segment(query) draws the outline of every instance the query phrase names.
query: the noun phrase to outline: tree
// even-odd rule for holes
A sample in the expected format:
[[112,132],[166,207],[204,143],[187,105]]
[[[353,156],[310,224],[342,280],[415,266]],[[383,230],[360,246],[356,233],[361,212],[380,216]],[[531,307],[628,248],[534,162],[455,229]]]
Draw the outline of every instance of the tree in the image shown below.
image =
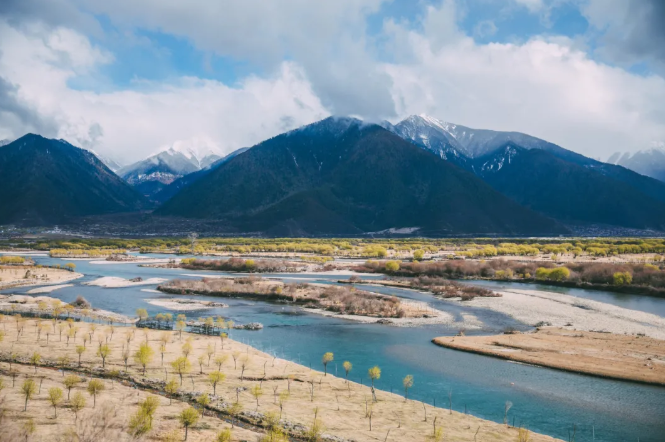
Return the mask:
[[70,395],[72,387],[73,388],[78,384],[82,382],[82,380],[79,376],[75,375],[69,375],[62,381],[65,386],[68,392],[67,400],[69,401],[70,399]]
[[176,381],[172,379],[172,380],[166,383],[164,388],[165,392],[169,395],[169,401],[170,399],[169,405],[173,404],[172,403],[172,398],[178,391],[178,385]]
[[27,378],[23,383],[21,387],[21,392],[25,399],[24,411],[27,411],[27,405],[29,400],[33,398],[37,391],[37,386],[33,379]]
[[250,363],[250,360],[248,356],[245,356],[240,359],[241,364],[241,382],[244,381],[244,372],[248,367]]
[[403,384],[405,391],[405,400],[409,399],[408,398],[408,389],[412,387],[414,383],[413,376],[411,375],[407,375],[403,380]]
[[334,355],[332,352],[328,352],[324,354],[322,358],[322,362],[324,366],[324,376],[327,376],[327,365],[334,360]]
[[193,349],[191,342],[187,341],[182,346],[182,354],[187,358],[192,351]]
[[203,366],[205,362],[205,357],[204,355],[200,355],[197,360],[200,367],[200,374],[203,374]]
[[424,256],[424,251],[419,249],[420,250],[415,250],[413,253],[413,257],[414,261],[419,261],[423,260]]
[[31,363],[34,367],[34,372],[36,373],[37,369],[36,371],[37,366],[41,360],[41,355],[37,352],[33,352],[33,354],[31,357],[30,361]]
[[251,395],[255,398],[257,406],[257,410],[258,410],[259,404],[259,397],[263,395],[263,391],[259,385],[254,385],[250,391]]
[[208,394],[204,393],[201,393],[196,399],[197,403],[201,406],[201,412],[202,416],[204,416],[206,407],[210,404],[210,399]]
[[181,356],[171,363],[171,366],[174,372],[178,374],[180,378],[180,384],[182,387],[182,382],[183,374],[190,372],[192,367],[190,362],[186,356]]
[[78,412],[84,408],[86,403],[86,399],[80,391],[75,392],[75,393],[70,401],[70,405],[72,409],[72,410],[75,414],[75,421],[77,421],[78,416]]
[[57,406],[62,402],[63,398],[63,391],[57,387],[53,387],[48,390],[48,399],[51,404],[54,408],[54,417],[57,418]]
[[176,329],[179,333],[179,339],[182,339],[182,333],[185,329],[186,328],[186,324],[185,321],[181,320],[178,320],[175,327]]
[[199,418],[199,414],[197,410],[192,407],[189,407],[181,412],[178,418],[180,422],[183,426],[185,430],[185,442],[188,437],[188,431],[189,427],[194,425],[198,422]]
[[78,366],[81,367],[81,357],[82,355],[86,350],[85,346],[77,346],[75,351],[78,355]]
[[105,389],[105,386],[101,380],[97,379],[91,379],[88,384],[87,389],[88,393],[92,396],[93,396],[93,408],[97,407],[96,406],[96,397],[99,393]]
[[215,357],[214,362],[218,367],[218,371],[221,371],[221,366],[228,360],[228,356],[227,354],[223,354]]
[[146,372],[147,365],[152,361],[154,355],[154,351],[146,341],[140,344],[139,349],[134,353],[134,358],[137,363],[143,367],[143,376],[145,376]]
[[376,402],[376,397],[374,385],[375,380],[379,379],[381,375],[381,370],[378,366],[374,366],[368,370],[368,375],[371,381],[371,388],[374,401]]
[[102,360],[103,368],[105,368],[105,361],[106,359],[109,355],[111,351],[111,347],[107,344],[103,344],[98,347],[97,354]]
[[132,435],[137,438],[146,434],[152,429],[154,415],[159,405],[159,400],[157,396],[153,396],[149,396],[143,401],[139,403],[139,409],[130,419],[129,428]]
[[279,419],[283,418],[282,417],[283,408],[286,402],[289,398],[290,397],[290,393],[288,391],[284,391],[279,394],[278,402],[280,410],[280,412]]
[[208,381],[211,385],[213,388],[213,394],[216,395],[216,388],[217,384],[224,381],[226,377],[227,376],[219,371],[215,371],[208,374]]
[[210,362],[212,357],[213,356],[215,351],[212,345],[210,344],[207,345],[206,353],[208,357],[208,360],[207,365],[210,366]]
[[352,369],[353,365],[349,361],[345,361],[343,364],[343,368],[345,369],[345,373],[347,381],[348,383],[348,375],[349,373]]
[[140,308],[136,310],[136,314],[140,321],[142,321],[148,318],[148,314],[146,309],[142,308]]

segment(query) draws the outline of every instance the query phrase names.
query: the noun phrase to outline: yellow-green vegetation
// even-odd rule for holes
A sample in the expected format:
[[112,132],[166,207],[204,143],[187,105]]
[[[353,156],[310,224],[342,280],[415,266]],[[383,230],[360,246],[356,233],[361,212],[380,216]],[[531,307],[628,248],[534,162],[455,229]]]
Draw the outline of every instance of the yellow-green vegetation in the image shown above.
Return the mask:
[[478,238],[473,239],[459,238],[436,239],[414,238],[371,239],[363,238],[319,238],[198,238],[193,243],[191,238],[113,239],[25,240],[0,242],[0,248],[50,250],[53,256],[72,257],[76,256],[93,257],[125,253],[128,249],[146,253],[192,253],[192,245],[195,254],[285,255],[296,258],[304,254],[332,257],[399,258],[420,260],[420,254],[447,257],[491,258],[499,256],[591,258],[609,257],[623,255],[658,255],[639,258],[661,261],[665,250],[665,240],[652,238],[600,238],[524,239]]
[[20,256],[6,256],[2,255],[4,256],[0,256],[0,265],[21,265],[25,263],[26,259]]
[[87,248],[89,249],[51,249],[49,253],[51,257],[68,258],[92,258],[105,257],[115,255],[126,254],[128,250],[120,249]]

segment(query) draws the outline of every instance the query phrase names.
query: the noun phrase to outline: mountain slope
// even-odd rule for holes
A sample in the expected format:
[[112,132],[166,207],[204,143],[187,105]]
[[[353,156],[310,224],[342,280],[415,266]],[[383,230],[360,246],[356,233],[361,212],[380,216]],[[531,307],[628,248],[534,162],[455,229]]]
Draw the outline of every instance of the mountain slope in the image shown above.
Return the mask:
[[611,164],[619,165],[643,175],[665,182],[665,148],[651,148],[653,149],[639,151],[634,153],[615,153],[606,161]]
[[244,231],[262,231],[277,234],[333,234],[371,232],[396,227],[421,227],[421,232],[438,233],[552,233],[566,230],[555,222],[520,206],[496,192],[473,175],[419,148],[377,125],[366,125],[357,120],[329,118],[322,121],[270,139],[227,162],[179,193],[157,210],[155,214],[226,220]]
[[0,223],[57,223],[71,217],[139,210],[147,205],[145,199],[111,171],[94,155],[88,151],[75,147],[64,141],[48,139],[32,134],[28,134],[9,144],[0,148],[0,203]]
[[153,195],[152,198],[155,202],[162,203],[170,199],[184,188],[189,186],[215,169],[236,156],[248,150],[250,148],[242,148],[234,151],[224,157],[219,159],[211,164],[198,171],[180,177],[164,187]]
[[474,170],[488,183],[497,190],[521,204],[532,209],[567,223],[583,223],[606,224],[641,229],[665,230],[665,204],[598,170],[563,160],[550,152],[537,149],[525,149],[510,143],[492,153],[474,161]]

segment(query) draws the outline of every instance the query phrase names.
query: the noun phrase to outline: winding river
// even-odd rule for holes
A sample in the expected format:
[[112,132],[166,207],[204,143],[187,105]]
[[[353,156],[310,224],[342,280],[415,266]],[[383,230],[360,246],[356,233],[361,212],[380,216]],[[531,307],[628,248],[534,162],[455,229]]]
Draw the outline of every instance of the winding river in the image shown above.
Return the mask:
[[[321,369],[320,360],[324,352],[332,351],[336,358],[328,370],[341,370],[341,361],[348,360],[355,364],[350,376],[356,381],[366,382],[367,369],[376,364],[382,368],[382,377],[376,384],[379,388],[401,392],[401,379],[409,373],[416,379],[409,396],[447,408],[452,397],[452,409],[499,422],[503,421],[504,402],[511,401],[513,406],[509,413],[509,421],[568,441],[570,431],[576,426],[576,441],[596,441],[613,442],[630,441],[665,442],[665,388],[579,375],[445,349],[429,343],[433,337],[454,334],[458,331],[442,325],[405,328],[359,323],[307,313],[297,307],[227,298],[228,308],[185,312],[190,317],[221,315],[240,323],[261,322],[266,327],[260,331],[233,331],[231,337],[283,358]],[[37,264],[53,265],[74,262],[84,278],[74,281],[74,286],[57,290],[48,295],[70,302],[81,294],[95,307],[132,316],[137,308],[146,308],[151,315],[165,310],[147,303],[146,299],[167,297],[154,291],[154,286],[108,289],[80,284],[103,276],[157,278],[191,277],[182,274],[202,276],[212,272],[139,267],[135,264],[92,264],[87,261],[74,261],[35,256]],[[486,326],[478,333],[497,333],[509,324],[522,329],[529,328],[501,314],[434,298],[425,293],[397,288],[368,286],[369,290],[427,302],[433,307],[458,315],[471,310]],[[665,299],[620,295],[603,292],[556,288],[534,285],[516,284],[512,288],[533,289],[561,292],[665,316]],[[297,273],[265,276],[330,283],[348,276],[305,275]],[[476,283],[499,288],[511,284],[484,282]],[[2,293],[25,293],[29,288],[8,290]],[[216,298],[196,297],[211,300]]]

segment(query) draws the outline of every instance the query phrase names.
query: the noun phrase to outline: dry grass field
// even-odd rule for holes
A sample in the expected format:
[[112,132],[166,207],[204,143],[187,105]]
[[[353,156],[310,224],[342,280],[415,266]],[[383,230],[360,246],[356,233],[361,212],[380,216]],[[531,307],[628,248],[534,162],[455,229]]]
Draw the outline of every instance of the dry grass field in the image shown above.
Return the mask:
[[440,337],[433,340],[436,344],[450,348],[575,372],[618,379],[665,385],[665,341],[644,336],[626,335],[607,333],[579,331],[548,327],[544,327],[534,333],[518,334],[507,334],[495,336],[472,336]]
[[[96,409],[92,409],[92,399],[84,389],[85,383],[75,389],[85,393],[87,404],[78,416],[85,425],[108,421],[108,431],[114,434],[106,439],[71,438],[62,440],[130,440],[128,429],[129,420],[147,394],[144,390],[151,387],[159,397],[159,406],[154,417],[153,429],[142,439],[151,441],[165,440],[168,431],[178,428],[180,441],[185,434],[176,416],[187,406],[185,402],[202,394],[209,399],[207,416],[189,430],[189,441],[216,441],[216,432],[223,427],[228,428],[229,408],[237,402],[241,410],[240,419],[256,425],[252,431],[234,429],[232,441],[256,441],[265,436],[260,426],[266,424],[265,414],[282,415],[281,425],[304,441],[303,434],[311,431],[315,419],[320,430],[309,440],[356,441],[476,441],[509,442],[518,441],[518,429],[405,399],[399,395],[377,390],[375,403],[370,388],[284,360],[278,359],[232,340],[185,333],[144,330],[87,323],[72,323],[71,327],[78,327],[75,338],[59,338],[57,333],[51,335],[48,344],[43,333],[38,337],[39,324],[33,319],[16,321],[15,317],[5,317],[0,326],[4,334],[0,347],[0,366],[5,387],[0,394],[4,416],[1,426],[20,433],[31,418],[36,430],[29,440],[57,440],[59,436],[83,429],[74,425],[74,415],[67,400],[61,402],[57,420],[46,396],[50,387],[61,385],[66,375],[75,372],[87,378],[100,377],[106,388],[98,395]],[[23,411],[24,401],[20,388],[26,377],[40,382],[43,376],[41,392],[28,402],[28,411]],[[174,380],[179,390],[171,406],[164,390],[164,380]],[[145,376],[136,352],[147,343],[154,355],[146,359]],[[190,364],[181,379],[171,363],[185,355]],[[219,369],[226,377],[218,384],[215,396],[208,376]],[[531,433],[530,442],[555,441],[550,437]],[[97,351],[106,345],[109,351],[104,364]],[[10,361],[17,371],[14,388],[9,373]],[[82,354],[79,368],[76,348],[85,344]],[[35,352],[40,356],[36,369],[30,365]],[[58,369],[63,367],[68,371],[64,376]],[[106,420],[99,413],[110,413]],[[22,332],[17,337],[17,323]]]

